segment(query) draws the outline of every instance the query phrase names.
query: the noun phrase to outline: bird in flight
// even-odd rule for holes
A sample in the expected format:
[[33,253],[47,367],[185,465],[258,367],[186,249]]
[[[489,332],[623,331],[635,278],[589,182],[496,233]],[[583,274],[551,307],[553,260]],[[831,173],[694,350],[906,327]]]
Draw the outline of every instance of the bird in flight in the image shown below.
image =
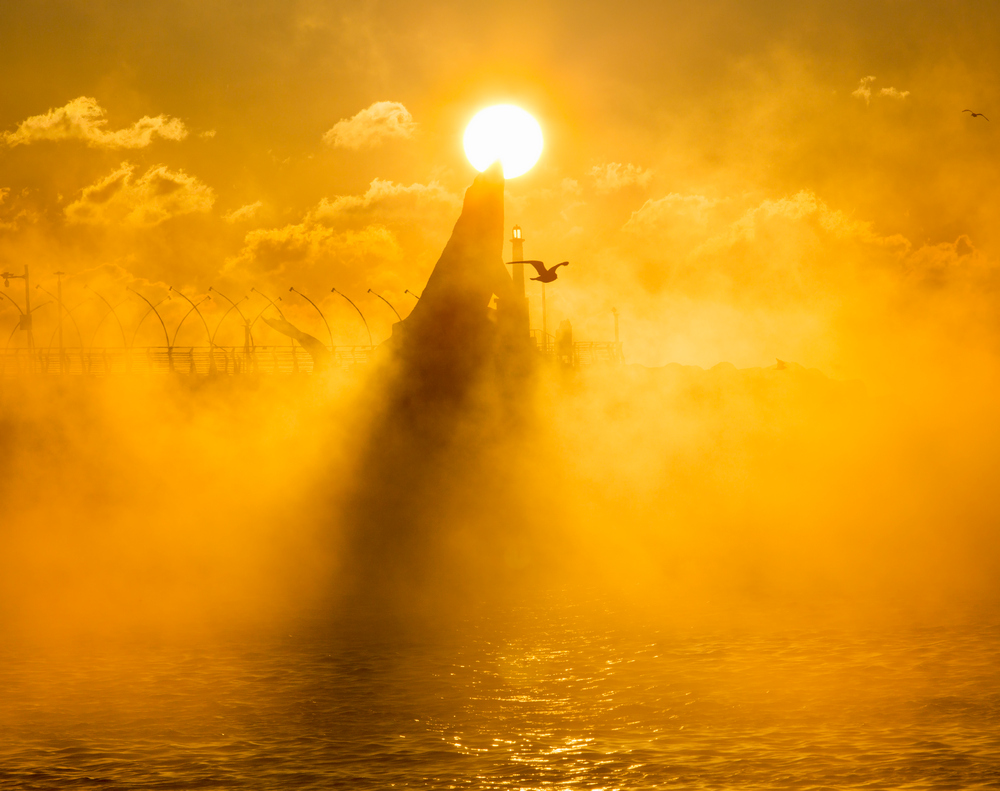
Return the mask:
[[512,261],[511,264],[529,264],[533,266],[538,273],[538,277],[531,278],[531,280],[546,283],[554,282],[557,278],[556,270],[561,266],[568,266],[569,262],[565,261],[555,265],[550,269],[546,268],[543,262],[538,260],[524,260],[522,261]]
[[971,113],[971,117],[973,118],[978,117],[982,117],[986,120],[989,121],[989,119],[983,114],[974,112],[968,109],[966,109],[962,111]]

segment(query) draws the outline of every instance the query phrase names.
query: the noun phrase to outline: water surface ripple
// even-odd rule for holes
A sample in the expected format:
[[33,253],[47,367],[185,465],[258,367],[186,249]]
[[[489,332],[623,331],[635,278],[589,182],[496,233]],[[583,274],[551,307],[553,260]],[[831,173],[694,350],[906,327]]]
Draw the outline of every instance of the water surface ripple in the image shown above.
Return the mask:
[[0,656],[0,789],[96,788],[113,789],[658,788],[1000,788],[1000,629],[969,626],[881,631],[792,630],[761,635],[584,624],[568,615],[544,613],[510,630],[474,625],[434,639],[373,639],[312,628],[278,638],[236,640],[193,648],[176,644],[65,652],[5,648]]

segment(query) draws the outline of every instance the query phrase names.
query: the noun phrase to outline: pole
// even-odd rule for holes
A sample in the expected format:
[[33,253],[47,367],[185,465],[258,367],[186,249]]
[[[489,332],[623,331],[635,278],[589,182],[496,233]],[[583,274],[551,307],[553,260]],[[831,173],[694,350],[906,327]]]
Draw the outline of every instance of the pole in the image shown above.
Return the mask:
[[296,293],[305,299],[314,307],[321,317],[327,329],[331,344],[331,353],[333,350],[334,344],[331,330],[325,316],[319,307],[307,296],[293,287],[290,287],[288,291]]
[[58,344],[60,367],[61,373],[65,373],[64,340],[63,335],[62,312],[63,308],[61,278],[64,272],[56,272],[57,280],[57,300],[58,306],[57,313],[58,317],[57,322]]
[[26,305],[25,310],[26,316],[25,323],[25,327],[27,334],[27,345],[29,350],[34,348],[34,342],[32,324],[32,316],[30,304],[30,294],[29,271],[28,265],[24,264],[25,298]]
[[373,294],[387,304],[401,322],[403,320],[398,312],[388,300],[378,293],[369,288],[367,292]]
[[359,314],[366,328],[369,338],[369,346],[372,347],[374,346],[371,333],[366,320],[361,311],[353,301],[342,292],[339,292],[335,287],[330,289],[332,293],[337,293],[344,297],[355,309]]
[[547,354],[548,348],[547,318],[546,299],[546,287],[545,283],[542,283],[542,325],[543,334],[542,338],[543,342],[543,352]]

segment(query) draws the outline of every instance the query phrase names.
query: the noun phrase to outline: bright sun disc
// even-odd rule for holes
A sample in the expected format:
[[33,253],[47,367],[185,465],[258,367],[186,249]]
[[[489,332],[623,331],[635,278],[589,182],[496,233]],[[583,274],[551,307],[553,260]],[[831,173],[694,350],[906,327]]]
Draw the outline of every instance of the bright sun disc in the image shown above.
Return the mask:
[[543,143],[541,128],[535,119],[521,108],[511,105],[497,105],[482,110],[473,117],[466,129],[463,142],[466,154],[472,166],[481,172],[499,158],[506,179],[514,178],[528,171],[536,162],[541,154]]

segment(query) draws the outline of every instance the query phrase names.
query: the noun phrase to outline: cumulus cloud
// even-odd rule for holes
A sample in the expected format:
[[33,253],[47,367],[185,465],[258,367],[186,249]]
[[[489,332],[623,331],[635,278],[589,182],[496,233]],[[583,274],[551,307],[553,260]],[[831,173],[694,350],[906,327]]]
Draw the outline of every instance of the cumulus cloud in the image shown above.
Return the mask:
[[401,102],[382,101],[374,103],[351,118],[341,120],[323,135],[323,141],[331,146],[357,149],[376,146],[391,138],[411,138],[416,126],[410,113]]
[[879,91],[879,96],[882,96],[898,100],[903,100],[910,95],[910,91],[900,91],[892,87],[884,88]]
[[720,246],[728,246],[740,241],[751,241],[755,239],[760,229],[772,220],[781,219],[797,222],[812,222],[820,230],[834,239],[844,241],[856,241],[864,244],[906,252],[910,247],[910,241],[900,235],[881,236],[874,231],[872,223],[852,219],[841,211],[832,209],[812,191],[804,190],[793,195],[775,200],[765,200],[757,206],[748,210],[714,241]]
[[426,184],[415,183],[408,186],[377,178],[372,180],[367,191],[362,195],[337,196],[332,201],[324,197],[310,215],[316,220],[330,220],[363,213],[394,214],[411,210],[420,204],[441,204],[447,207],[456,208],[461,205],[461,199],[448,191],[436,181]]
[[595,181],[596,188],[600,192],[613,192],[630,185],[647,186],[653,175],[651,170],[642,168],[631,163],[625,164],[613,162],[593,167],[590,172]]
[[198,179],[181,171],[171,171],[164,165],[153,165],[138,179],[134,178],[135,166],[125,161],[118,169],[96,183],[83,189],[80,198],[65,208],[65,215],[71,222],[104,224],[117,223],[135,226],[152,226],[178,215],[210,211],[215,199],[213,191]]
[[877,77],[869,75],[860,79],[859,87],[850,95],[865,101],[866,105],[870,104],[871,97],[872,93],[871,88],[871,83],[875,81]]
[[147,147],[155,137],[176,141],[184,139],[189,133],[181,120],[163,115],[154,117],[146,116],[137,121],[130,127],[114,131],[107,130],[106,112],[93,97],[81,96],[58,108],[50,109],[47,113],[30,117],[18,125],[16,131],[0,133],[0,139],[8,146],[26,145],[41,141],[81,140],[91,147],[111,149],[135,149]]
[[[347,269],[348,278],[360,278],[363,262],[401,263],[408,236],[418,235],[424,227],[435,237],[448,227],[461,203],[460,197],[449,192],[437,183],[404,185],[374,178],[365,194],[324,198],[298,222],[275,228],[254,230],[247,234],[242,251],[228,262],[228,269],[241,268],[263,273],[280,273],[290,262],[310,266],[336,262]],[[300,273],[308,272],[300,266]]]
[[693,223],[700,226],[706,226],[709,210],[717,204],[718,200],[699,195],[683,195],[672,193],[660,199],[647,200],[640,209],[634,212],[625,224],[624,229],[631,232],[644,233],[680,218],[687,223]]
[[245,205],[230,212],[224,215],[224,220],[229,223],[233,223],[251,220],[255,217],[257,212],[263,204],[260,200],[253,203]]
[[[859,86],[851,95],[865,102],[869,106],[872,96],[872,84],[877,78],[870,75],[865,77],[861,78]],[[910,91],[901,91],[891,86],[887,88],[883,88],[878,92],[877,96],[884,97],[900,101],[904,100],[910,95]]]
[[40,218],[36,210],[27,205],[26,199],[29,191],[25,189],[11,200],[10,193],[10,188],[0,188],[0,232],[8,232],[20,230],[24,225],[35,222]]

